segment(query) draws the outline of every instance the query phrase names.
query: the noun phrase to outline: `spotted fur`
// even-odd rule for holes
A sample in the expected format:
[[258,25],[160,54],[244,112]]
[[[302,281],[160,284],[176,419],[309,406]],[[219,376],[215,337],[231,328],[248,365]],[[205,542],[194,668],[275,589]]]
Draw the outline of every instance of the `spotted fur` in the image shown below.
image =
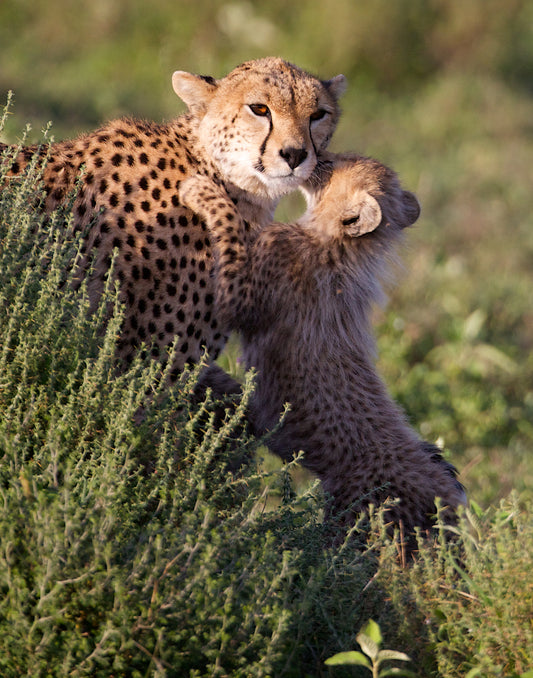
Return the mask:
[[109,268],[112,249],[118,249],[116,268],[126,309],[118,354],[129,361],[140,344],[147,344],[155,357],[177,337],[176,375],[186,362],[197,362],[206,349],[214,359],[227,341],[214,305],[215,291],[211,275],[212,261],[210,235],[199,217],[180,203],[177,190],[183,178],[201,172],[224,184],[242,214],[258,229],[269,223],[279,198],[308,179],[316,164],[316,151],[325,147],[336,126],[339,113],[338,99],[344,88],[343,75],[324,82],[279,58],[267,58],[242,64],[221,80],[178,71],[173,76],[174,91],[188,104],[189,112],[164,125],[128,119],[111,121],[98,130],[75,139],[52,144],[51,148],[25,147],[14,160],[10,174],[18,175],[35,152],[50,156],[44,170],[47,211],[56,208],[72,190],[83,166],[81,187],[73,208],[75,229],[89,229],[84,249],[87,258],[96,256],[94,272],[89,285],[91,301],[96,304]]
[[301,449],[305,453],[303,464],[318,475],[331,498],[330,508],[336,515],[365,508],[370,502],[379,503],[390,497],[400,502],[389,510],[390,518],[411,530],[414,526],[429,527],[437,495],[453,508],[466,499],[453,467],[443,459],[440,449],[419,438],[389,394],[374,365],[375,350],[370,318],[373,303],[381,296],[380,284],[404,228],[416,222],[420,210],[415,195],[402,189],[394,172],[375,160],[355,155],[325,155],[319,169],[304,188],[309,210],[294,224],[277,223],[255,235],[246,232],[242,218],[224,190],[204,177],[191,178],[180,187],[181,199],[203,217],[217,244],[217,272],[218,304],[225,329],[235,329],[241,334],[246,365],[257,369],[257,384],[250,417],[259,433],[274,430],[286,401],[292,406],[281,427],[270,438],[271,449],[286,460]]

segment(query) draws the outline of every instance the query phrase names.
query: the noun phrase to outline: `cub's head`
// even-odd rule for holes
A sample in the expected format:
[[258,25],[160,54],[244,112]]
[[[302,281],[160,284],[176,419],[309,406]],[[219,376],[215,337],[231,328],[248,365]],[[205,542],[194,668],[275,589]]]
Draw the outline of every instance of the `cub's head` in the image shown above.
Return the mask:
[[403,190],[395,172],[376,160],[351,153],[339,154],[322,152],[316,171],[302,189],[308,205],[308,209],[301,222],[311,227],[325,238],[357,238],[370,234],[375,234],[374,240],[395,239],[401,230],[415,223],[420,215],[420,206],[416,197],[413,193]]
[[338,100],[345,88],[345,78],[341,75],[327,81],[322,81],[286,61],[276,58],[266,58],[244,63],[220,80],[178,71],[173,74],[173,86],[176,93],[188,106],[192,114],[199,118],[199,136],[209,156],[226,182],[248,193],[258,202],[275,203],[283,195],[298,187],[309,178],[317,163],[317,152],[325,148],[336,127],[339,115]]

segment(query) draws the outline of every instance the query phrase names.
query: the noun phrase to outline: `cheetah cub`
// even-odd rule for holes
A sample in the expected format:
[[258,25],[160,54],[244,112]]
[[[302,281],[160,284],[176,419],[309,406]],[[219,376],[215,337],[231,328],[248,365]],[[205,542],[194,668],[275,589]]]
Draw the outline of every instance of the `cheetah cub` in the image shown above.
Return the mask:
[[225,327],[240,332],[246,366],[257,369],[256,388],[250,412],[251,421],[259,433],[274,430],[286,402],[292,406],[280,428],[271,436],[269,447],[286,461],[301,449],[305,453],[303,464],[319,477],[330,500],[329,511],[349,523],[355,512],[390,498],[399,500],[388,511],[391,520],[411,531],[415,526],[430,527],[437,495],[452,509],[466,500],[455,470],[433,444],[421,440],[409,426],[402,411],[391,398],[374,364],[375,346],[370,319],[373,303],[381,297],[381,283],[403,229],[417,221],[420,209],[415,195],[402,189],[394,172],[375,160],[352,154],[324,154],[318,170],[303,189],[308,205],[307,213],[294,224],[277,223],[250,238],[240,214],[224,190],[204,177],[193,177],[180,186],[180,199],[203,217],[217,244],[217,312]]
[[[323,81],[281,59],[270,57],[242,64],[220,80],[178,71],[172,77],[175,93],[188,105],[189,112],[165,124],[126,119],[111,121],[100,129],[73,140],[54,143],[49,148],[12,149],[11,174],[18,175],[35,152],[50,155],[44,171],[47,210],[53,210],[73,188],[82,168],[81,187],[73,207],[74,227],[89,231],[84,247],[88,262],[95,253],[94,272],[88,286],[93,305],[101,294],[112,251],[118,249],[116,268],[125,307],[125,320],[121,333],[119,355],[129,361],[140,344],[150,345],[155,356],[177,338],[176,374],[188,362],[198,362],[206,348],[213,360],[227,341],[215,310],[210,235],[196,214],[182,205],[178,198],[178,185],[186,177],[200,172],[223,184],[239,207],[239,211],[257,230],[271,222],[278,199],[307,180],[317,164],[317,151],[326,146],[336,126],[339,114],[338,100],[345,87],[344,75]],[[0,151],[9,152],[5,145],[0,145]]]

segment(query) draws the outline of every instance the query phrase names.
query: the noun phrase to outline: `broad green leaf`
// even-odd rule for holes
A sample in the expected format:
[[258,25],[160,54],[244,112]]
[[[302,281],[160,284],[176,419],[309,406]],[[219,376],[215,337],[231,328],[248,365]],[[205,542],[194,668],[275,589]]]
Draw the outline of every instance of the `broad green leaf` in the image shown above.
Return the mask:
[[372,640],[379,646],[381,645],[382,641],[382,636],[381,631],[379,626],[374,620],[370,619],[366,625],[361,631]]
[[371,638],[367,635],[361,631],[356,637],[356,639],[365,654],[369,656],[373,660],[375,660],[378,654],[379,648],[378,644]]
[[520,674],[520,678],[533,678],[533,670],[528,670],[527,672]]
[[378,652],[378,658],[380,661],[387,660],[411,661],[410,657],[406,654],[402,652],[391,650],[385,649]]
[[325,665],[357,665],[364,666],[371,669],[371,663],[367,657],[358,651],[348,651],[344,652],[340,652],[325,660]]
[[405,678],[418,678],[418,674],[409,670],[401,668],[391,668],[380,671],[379,678],[386,678],[389,676],[401,676]]

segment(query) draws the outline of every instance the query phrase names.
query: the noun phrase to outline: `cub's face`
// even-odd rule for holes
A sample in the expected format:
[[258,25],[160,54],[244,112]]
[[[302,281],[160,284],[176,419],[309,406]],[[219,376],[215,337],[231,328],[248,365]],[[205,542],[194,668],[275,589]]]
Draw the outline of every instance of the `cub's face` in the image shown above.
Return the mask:
[[280,59],[268,58],[243,64],[219,81],[177,72],[173,78],[174,89],[178,94],[201,119],[199,131],[201,141],[225,181],[256,197],[258,201],[275,202],[283,195],[295,189],[308,179],[317,164],[317,152],[325,147],[334,131],[339,117],[338,99],[346,86],[343,75],[324,82]]
[[337,154],[322,152],[319,165],[314,175],[302,189],[307,201],[308,209],[302,220],[303,224],[314,229],[317,233],[325,238],[352,239],[376,231],[380,226],[380,233],[392,235],[415,223],[420,213],[420,207],[416,196],[411,192],[403,190],[395,172],[376,160],[353,154]]

